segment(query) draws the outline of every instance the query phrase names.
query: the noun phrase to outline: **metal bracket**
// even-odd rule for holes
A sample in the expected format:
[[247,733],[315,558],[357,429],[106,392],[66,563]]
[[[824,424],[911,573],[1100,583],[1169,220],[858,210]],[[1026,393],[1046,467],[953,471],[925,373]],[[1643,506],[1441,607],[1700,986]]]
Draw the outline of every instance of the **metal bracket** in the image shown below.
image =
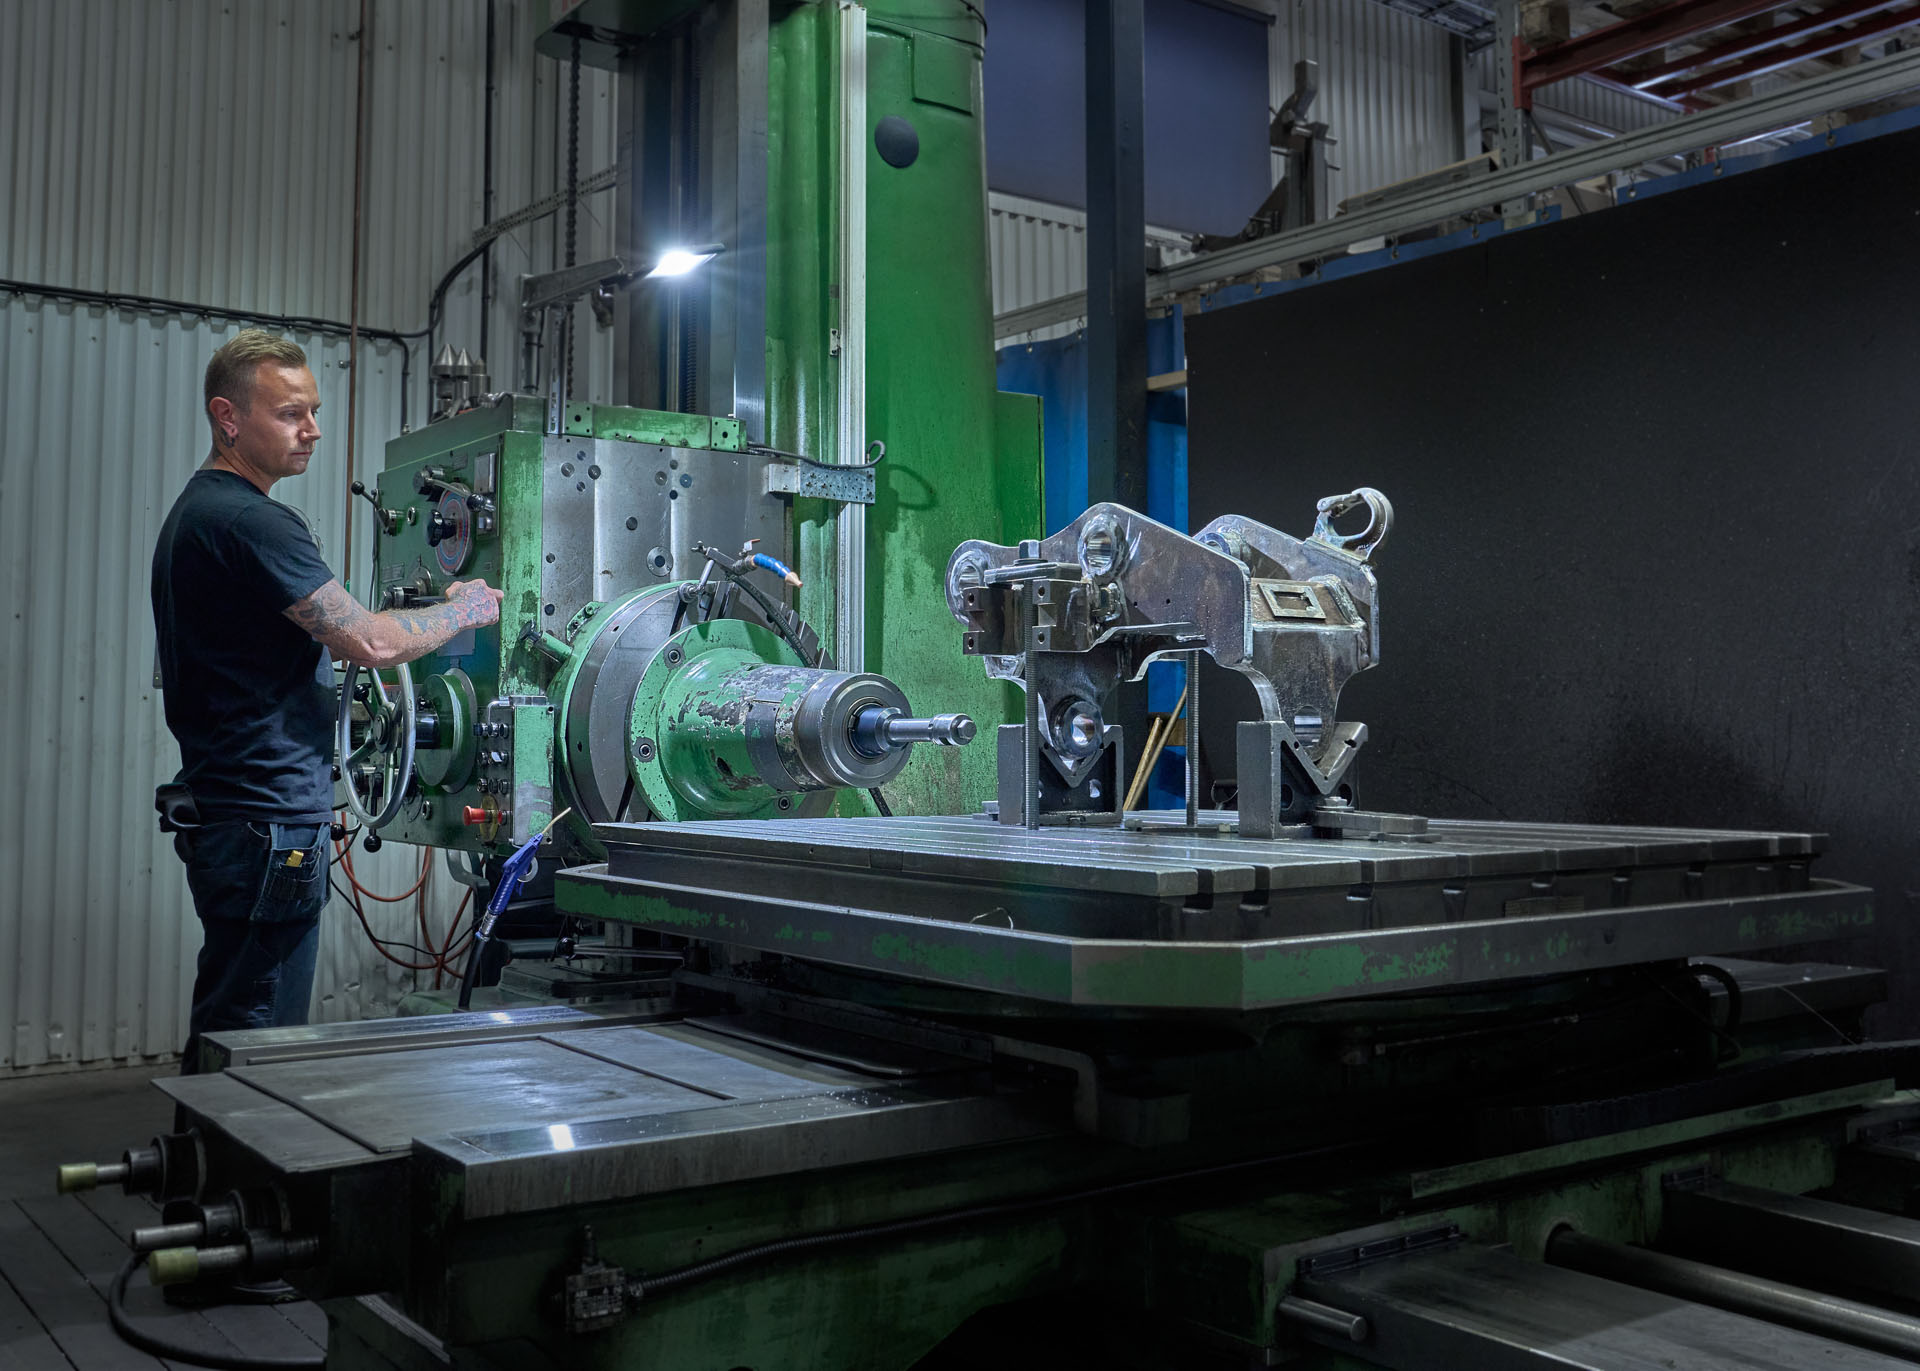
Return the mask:
[[767,492],[822,499],[847,504],[871,505],[875,502],[876,480],[872,465],[854,465],[840,466],[775,460],[766,469]]
[[[449,874],[457,883],[478,891],[486,891],[489,885],[484,874],[483,862],[477,854],[460,852],[453,848],[445,848],[442,853]],[[459,860],[461,856],[467,859],[465,865]]]
[[520,309],[524,312],[535,311],[547,306],[568,304],[597,285],[623,283],[636,273],[618,256],[560,269],[551,272],[521,277]]

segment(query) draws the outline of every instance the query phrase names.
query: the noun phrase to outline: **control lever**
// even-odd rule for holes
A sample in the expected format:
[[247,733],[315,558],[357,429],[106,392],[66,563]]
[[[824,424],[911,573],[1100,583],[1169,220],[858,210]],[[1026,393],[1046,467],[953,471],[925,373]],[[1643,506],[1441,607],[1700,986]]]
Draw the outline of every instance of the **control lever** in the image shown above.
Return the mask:
[[[442,468],[427,466],[415,473],[414,482],[415,490],[426,499],[436,501],[448,493],[455,494],[474,514],[491,515],[495,508],[491,498],[477,493],[464,484],[453,479]],[[429,543],[436,543],[440,540],[432,536],[430,520]],[[449,527],[441,533],[442,538],[452,531]]]
[[399,516],[398,511],[387,509],[381,506],[376,495],[368,490],[362,482],[356,479],[351,483],[350,492],[367,500],[374,510],[379,531],[389,536],[397,535],[399,524]]

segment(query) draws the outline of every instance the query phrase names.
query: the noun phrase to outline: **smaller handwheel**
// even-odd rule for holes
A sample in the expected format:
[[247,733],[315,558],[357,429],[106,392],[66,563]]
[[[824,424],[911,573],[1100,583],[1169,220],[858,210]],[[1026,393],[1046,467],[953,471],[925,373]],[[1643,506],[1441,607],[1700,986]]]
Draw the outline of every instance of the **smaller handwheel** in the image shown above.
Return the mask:
[[[414,771],[417,712],[409,666],[399,663],[394,696],[390,697],[377,671],[369,669],[368,716],[366,732],[358,749],[352,746],[351,719],[355,684],[363,668],[357,663],[349,663],[342,683],[336,734],[336,748],[349,812],[370,830],[382,829],[398,815]],[[382,780],[384,802],[372,813],[359,788],[359,772],[370,764]]]

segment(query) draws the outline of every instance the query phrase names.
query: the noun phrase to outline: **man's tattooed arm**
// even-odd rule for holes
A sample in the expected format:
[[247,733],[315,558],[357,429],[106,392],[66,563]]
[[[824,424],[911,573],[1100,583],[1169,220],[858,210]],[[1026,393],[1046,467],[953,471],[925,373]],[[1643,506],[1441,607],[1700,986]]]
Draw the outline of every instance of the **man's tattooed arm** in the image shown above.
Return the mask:
[[463,630],[498,623],[501,593],[478,580],[448,583],[445,602],[425,607],[371,612],[334,580],[284,610],[287,617],[330,650],[336,659],[376,668],[412,661],[443,645]]

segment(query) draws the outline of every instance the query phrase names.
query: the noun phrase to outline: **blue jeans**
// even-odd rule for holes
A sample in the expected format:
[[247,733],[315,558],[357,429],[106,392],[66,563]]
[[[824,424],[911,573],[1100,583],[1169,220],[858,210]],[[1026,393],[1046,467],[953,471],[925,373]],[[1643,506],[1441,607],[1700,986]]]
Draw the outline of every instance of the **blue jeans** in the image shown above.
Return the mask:
[[192,996],[190,1034],[182,1056],[182,1074],[197,1072],[200,1040],[206,1033],[306,1023],[317,955],[319,917],[328,897],[328,826],[231,820],[211,823],[191,832],[186,873],[204,935]]

